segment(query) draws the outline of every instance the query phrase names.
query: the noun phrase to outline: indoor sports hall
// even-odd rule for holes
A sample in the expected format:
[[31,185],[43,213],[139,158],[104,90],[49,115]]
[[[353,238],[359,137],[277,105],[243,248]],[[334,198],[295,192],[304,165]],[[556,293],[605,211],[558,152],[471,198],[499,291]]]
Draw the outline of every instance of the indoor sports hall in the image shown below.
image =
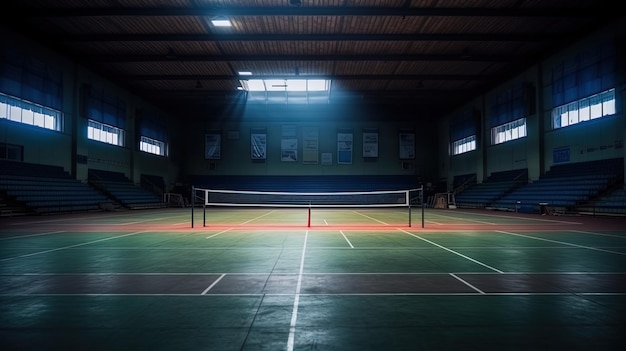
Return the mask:
[[607,0],[5,0],[0,20],[0,351],[202,351],[615,351],[626,346],[626,13]]

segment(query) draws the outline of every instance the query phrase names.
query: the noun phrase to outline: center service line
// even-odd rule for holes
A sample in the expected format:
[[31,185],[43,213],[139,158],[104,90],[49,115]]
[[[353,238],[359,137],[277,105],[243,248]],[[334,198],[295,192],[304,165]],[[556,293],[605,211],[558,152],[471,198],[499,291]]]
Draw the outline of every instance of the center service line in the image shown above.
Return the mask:
[[400,231],[410,235],[424,241],[436,246],[447,251],[462,257],[473,262],[499,273],[504,273],[504,272],[474,259],[450,249],[447,248],[431,241],[414,234],[399,228],[396,228]]
[[305,233],[304,245],[303,246],[299,272],[296,289],[292,314],[290,325],[289,335],[288,339],[287,348],[288,351],[293,351],[294,346],[295,334],[295,329],[299,302],[301,286],[303,274],[304,262],[309,231],[307,230]]

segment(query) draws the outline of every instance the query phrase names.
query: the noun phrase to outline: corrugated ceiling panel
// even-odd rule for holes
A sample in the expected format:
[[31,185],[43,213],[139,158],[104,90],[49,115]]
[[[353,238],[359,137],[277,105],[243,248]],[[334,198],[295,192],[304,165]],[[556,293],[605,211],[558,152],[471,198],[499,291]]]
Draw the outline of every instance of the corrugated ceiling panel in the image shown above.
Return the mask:
[[408,17],[390,16],[344,16],[342,28],[342,33],[372,33],[395,34],[401,34],[416,33],[421,31],[425,21],[423,17],[418,17],[412,16]]
[[107,65],[110,69],[123,74],[129,74],[150,75],[161,74],[165,76],[170,75],[207,75],[211,74],[216,75],[231,75],[232,73],[227,62],[134,62],[130,63],[112,63]]
[[[213,80],[209,81],[197,80],[149,80],[147,81],[136,81],[135,86],[145,89],[172,90],[193,91],[199,92],[206,91],[236,91],[239,82],[235,80]],[[200,85],[197,85],[199,81]]]
[[316,41],[312,42],[304,41],[227,41],[218,43],[224,54],[233,55],[296,55],[300,54],[319,55],[323,55],[334,54],[340,42],[322,41]]
[[333,80],[333,89],[348,90],[385,90],[389,80]]
[[336,63],[335,68],[335,74],[342,75],[355,75],[362,74],[362,72],[368,72],[368,74],[381,75],[393,74],[398,67],[398,62],[380,61],[341,61]]
[[340,28],[341,21],[341,16],[274,16],[270,17],[264,16],[232,16],[231,20],[236,33],[259,34],[321,34],[338,33]]
[[232,63],[232,66],[235,71],[250,71],[255,75],[266,75],[295,76],[296,67],[297,67],[301,76],[308,75],[324,75],[331,74],[332,72],[333,63],[325,61],[240,61]]
[[109,55],[163,55],[163,59],[167,59],[170,54],[170,49],[173,50],[174,55],[219,55],[220,51],[215,42],[204,41],[204,42],[195,41],[181,42],[157,41],[144,42],[138,41],[127,42],[121,41],[115,42],[83,42],[69,43],[68,46],[81,51],[88,51],[94,54]]
[[403,61],[398,65],[397,74],[434,74],[441,75],[466,74],[470,75],[475,74],[480,74],[493,63],[477,62],[451,62],[444,61],[438,62],[419,62]]

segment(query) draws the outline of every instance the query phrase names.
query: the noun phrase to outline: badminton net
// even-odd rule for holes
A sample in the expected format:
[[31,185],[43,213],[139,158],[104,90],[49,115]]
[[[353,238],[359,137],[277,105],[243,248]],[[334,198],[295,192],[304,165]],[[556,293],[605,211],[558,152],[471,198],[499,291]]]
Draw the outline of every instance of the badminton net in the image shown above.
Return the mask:
[[[330,192],[297,192],[251,191],[193,188],[192,225],[194,220],[193,208],[201,204],[203,216],[203,227],[207,222],[207,215],[211,216],[209,223],[223,223],[226,218],[237,218],[234,223],[238,220],[244,223],[281,225],[281,223],[314,225],[375,223],[383,225],[411,225],[412,218],[412,207],[422,207],[421,215],[423,219],[422,192],[422,188],[399,190],[370,191]],[[257,220],[247,220],[248,216],[254,219],[260,213],[268,213]],[[267,211],[273,211],[270,215]]]

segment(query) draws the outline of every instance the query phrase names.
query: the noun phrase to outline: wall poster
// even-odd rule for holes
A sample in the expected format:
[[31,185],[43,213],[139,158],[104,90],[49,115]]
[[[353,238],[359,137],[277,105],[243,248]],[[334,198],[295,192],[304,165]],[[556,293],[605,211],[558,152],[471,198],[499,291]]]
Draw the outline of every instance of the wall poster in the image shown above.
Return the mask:
[[207,132],[205,135],[205,159],[221,159],[221,131],[216,131],[214,132]]
[[321,153],[321,164],[324,165],[332,165],[332,160],[333,158],[332,153]]
[[251,129],[251,159],[256,160],[266,160],[267,138],[267,134],[265,129]]
[[337,164],[352,164],[353,142],[353,133],[350,131],[341,131],[337,133]]
[[363,131],[363,158],[378,158],[378,151],[379,135],[377,130]]
[[293,162],[297,161],[298,157],[297,149],[298,147],[298,142],[295,125],[282,125],[281,146],[281,161],[286,162]]
[[303,164],[318,164],[319,151],[318,150],[319,144],[318,127],[303,127]]
[[415,159],[415,134],[412,132],[399,132],[399,159]]

